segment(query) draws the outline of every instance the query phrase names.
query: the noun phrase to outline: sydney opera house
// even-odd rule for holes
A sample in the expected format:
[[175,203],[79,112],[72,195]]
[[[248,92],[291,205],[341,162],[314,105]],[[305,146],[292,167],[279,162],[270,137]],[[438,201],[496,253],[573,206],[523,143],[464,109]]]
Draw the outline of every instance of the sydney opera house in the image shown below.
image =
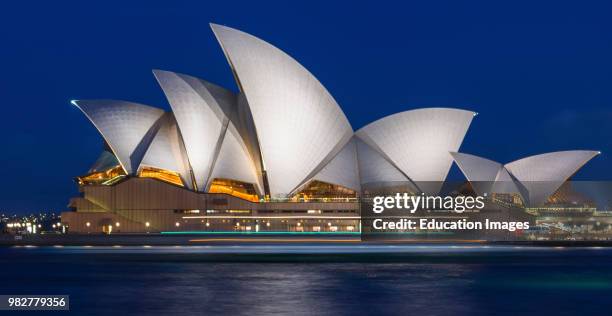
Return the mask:
[[104,150],[88,172],[76,178],[81,194],[70,201],[71,210],[62,214],[62,222],[74,233],[191,232],[260,232],[357,233],[361,231],[359,200],[372,194],[404,190],[416,193],[438,194],[453,163],[457,164],[477,194],[510,194],[528,206],[544,203],[566,180],[599,152],[591,151],[565,151],[534,156],[503,165],[487,159],[458,152],[476,112],[450,108],[428,108],[405,111],[380,119],[354,131],[340,106],[320,82],[293,58],[263,40],[235,29],[213,24],[212,29],[226,57],[238,87],[238,93],[192,76],[154,69],[154,75],[167,98],[171,111],[136,103],[116,100],[73,100],[73,104],[81,110],[103,137]]

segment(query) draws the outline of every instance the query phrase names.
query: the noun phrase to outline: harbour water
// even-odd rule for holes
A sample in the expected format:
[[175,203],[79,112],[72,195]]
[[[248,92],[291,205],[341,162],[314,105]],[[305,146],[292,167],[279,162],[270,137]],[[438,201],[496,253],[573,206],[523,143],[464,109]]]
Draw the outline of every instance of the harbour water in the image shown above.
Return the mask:
[[612,249],[595,247],[581,248],[462,245],[250,245],[235,244],[208,246],[39,247],[0,247],[0,294],[70,294],[70,310],[83,315],[155,314],[196,315],[261,315],[265,314],[296,315],[394,314],[437,315],[606,314],[612,309]]

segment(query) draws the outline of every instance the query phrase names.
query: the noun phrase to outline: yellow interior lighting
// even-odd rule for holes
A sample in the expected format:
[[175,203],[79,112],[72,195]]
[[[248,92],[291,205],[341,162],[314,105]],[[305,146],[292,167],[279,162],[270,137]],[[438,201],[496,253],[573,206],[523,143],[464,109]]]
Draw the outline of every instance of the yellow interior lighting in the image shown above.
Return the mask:
[[126,175],[123,169],[120,165],[111,168],[103,171],[97,172],[82,176],[76,178],[79,185],[100,184],[111,184],[117,181],[114,181],[121,178]]
[[223,193],[227,194],[243,199],[253,202],[259,202],[259,197],[258,197],[252,184],[242,182],[233,180],[225,179],[214,179],[209,189],[209,193]]
[[150,167],[143,167],[139,173],[139,177],[146,178],[152,178],[160,180],[169,183],[183,187],[184,185],[178,173],[172,171]]

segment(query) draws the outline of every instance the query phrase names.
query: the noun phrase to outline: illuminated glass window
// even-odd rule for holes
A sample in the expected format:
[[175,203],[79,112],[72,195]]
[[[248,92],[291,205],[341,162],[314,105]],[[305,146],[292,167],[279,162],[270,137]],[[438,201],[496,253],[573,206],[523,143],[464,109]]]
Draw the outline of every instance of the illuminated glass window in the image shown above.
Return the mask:
[[178,173],[172,171],[150,167],[143,167],[140,171],[138,176],[144,178],[152,178],[160,180],[169,183],[180,186],[184,186],[184,185]]
[[126,173],[120,165],[118,165],[103,171],[95,172],[82,176],[76,178],[79,185],[111,185],[115,183],[126,176]]
[[209,193],[223,193],[227,194],[250,201],[255,202],[259,202],[259,197],[258,197],[253,184],[233,180],[225,179],[219,179],[217,178],[212,181],[209,191]]
[[342,186],[320,181],[315,180],[310,182],[307,186],[294,196],[293,200],[297,200],[306,202],[311,200],[316,201],[333,201],[350,199],[354,199],[358,196],[356,191]]

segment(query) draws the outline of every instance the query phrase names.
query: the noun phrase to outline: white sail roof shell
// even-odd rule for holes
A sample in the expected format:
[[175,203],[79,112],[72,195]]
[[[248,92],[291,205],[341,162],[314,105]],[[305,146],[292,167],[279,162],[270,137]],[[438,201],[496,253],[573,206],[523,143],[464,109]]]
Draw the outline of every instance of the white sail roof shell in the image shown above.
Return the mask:
[[356,191],[360,191],[360,183],[357,156],[357,148],[354,140],[350,140],[344,147],[330,162],[321,169],[317,175],[312,178],[312,179],[343,186]]
[[464,110],[447,108],[425,108],[402,112],[385,117],[366,126],[357,131],[356,135],[369,145],[387,158],[416,184],[428,182],[427,187],[419,188],[424,192],[434,194],[439,191],[450,169],[453,159],[449,152],[456,152],[460,146],[475,114],[474,112]]
[[481,195],[493,193],[514,193],[521,194],[521,192],[512,178],[502,164],[485,158],[469,154],[453,152],[451,154],[460,169],[467,179],[472,185],[477,194]]
[[161,124],[150,144],[140,164],[139,170],[144,166],[155,167],[153,168],[163,169],[175,172],[179,174],[185,187],[192,189],[193,186],[188,163],[187,156],[176,121],[171,113],[166,113],[161,120]]
[[553,194],[575,173],[585,164],[600,153],[596,151],[574,150],[548,153],[528,157],[503,165],[481,157],[462,153],[452,153],[455,161],[468,180],[474,184],[474,188],[480,194],[484,192],[501,193],[517,193],[521,195],[525,203],[529,206],[540,206]]
[[163,110],[145,105],[125,101],[115,100],[75,100],[71,102],[80,109],[96,127],[107,143],[117,158],[119,162],[127,174],[134,174],[137,170],[143,156],[157,130],[160,119],[164,113]]
[[263,185],[260,180],[253,160],[252,160],[247,147],[233,123],[230,122],[225,133],[224,139],[207,185],[208,190],[213,180],[217,178],[235,180],[252,184],[261,196],[263,193]]
[[203,192],[207,185],[212,168],[223,139],[223,135],[229,121],[227,113],[231,112],[236,98],[232,92],[194,77],[166,71],[154,70],[155,75],[167,98],[179,127],[185,146],[189,161],[198,190]]
[[532,206],[538,206],[545,202],[556,190],[585,164],[594,157],[600,153],[596,151],[577,150],[546,153],[528,157],[506,164],[505,168],[525,187],[528,192],[528,203]]
[[271,195],[276,196],[289,194],[305,181],[325,163],[342,148],[352,135],[352,129],[346,117],[332,96],[316,78],[295,60],[277,48],[264,41],[246,33],[224,26],[211,24],[212,29],[220,43],[234,73],[239,86],[248,101],[258,135],[263,163],[267,176]]
[[358,154],[358,163],[360,180],[362,187],[373,185],[396,183],[405,183],[409,182],[409,179],[391,163],[377,151],[359,139],[358,138],[354,138]]
[[470,154],[451,152],[451,154],[460,169],[464,174],[468,181],[495,181],[499,171],[503,168],[502,164],[491,160]]

